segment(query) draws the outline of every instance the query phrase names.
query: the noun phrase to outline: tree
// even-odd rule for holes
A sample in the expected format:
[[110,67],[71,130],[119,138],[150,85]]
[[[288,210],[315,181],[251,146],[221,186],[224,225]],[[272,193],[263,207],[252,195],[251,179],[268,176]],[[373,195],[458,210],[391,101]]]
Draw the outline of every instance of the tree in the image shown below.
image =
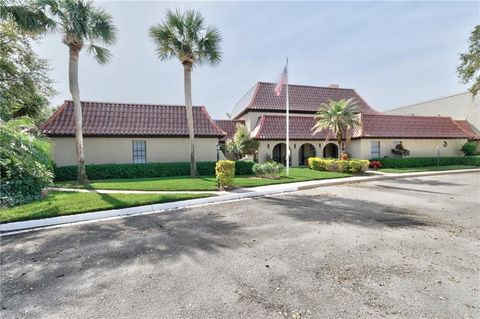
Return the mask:
[[33,50],[31,46],[30,39],[37,39],[19,30],[13,22],[4,21],[0,23],[0,117],[3,121],[7,121],[13,118],[27,116],[33,119],[37,125],[47,118],[48,110],[48,98],[55,94],[51,80],[48,75],[50,69],[46,60],[39,57]]
[[245,125],[237,123],[235,133],[232,139],[227,141],[225,147],[225,151],[228,157],[237,160],[242,158],[246,155],[255,153],[259,146],[259,142],[251,137],[249,132]]
[[0,124],[0,177],[2,182],[0,184],[0,206],[9,206],[28,202],[39,198],[42,190],[46,186],[51,182],[53,175],[50,155],[51,153],[51,144],[45,139],[32,133],[35,129],[34,123],[31,119],[23,118],[19,119],[13,119],[5,123]]
[[469,41],[469,47],[468,52],[460,55],[460,64],[457,68],[457,72],[460,79],[462,83],[466,84],[470,82],[473,82],[469,90],[473,96],[476,96],[480,88],[480,25],[477,25],[472,32]]
[[76,149],[78,165],[78,181],[84,185],[87,181],[83,142],[82,113],[78,80],[78,63],[80,51],[87,45],[87,52],[92,54],[97,62],[101,64],[107,63],[111,56],[108,49],[97,44],[110,45],[115,44],[117,31],[109,14],[101,8],[95,7],[92,1],[80,0],[36,0],[24,7],[12,6],[6,11],[10,13],[10,19],[14,20],[19,26],[28,31],[35,32],[57,32],[63,35],[63,43],[69,47],[69,88],[74,106],[75,129],[76,137]]
[[217,65],[221,60],[222,54],[220,51],[221,36],[219,30],[213,26],[207,26],[203,17],[200,13],[192,10],[188,10],[182,13],[177,10],[175,11],[168,10],[164,21],[151,27],[149,34],[156,46],[156,52],[159,59],[164,61],[174,59],[178,59],[183,66],[184,70],[184,86],[186,113],[191,148],[190,161],[190,174],[192,178],[196,176],[195,148],[194,131],[194,124],[192,108],[191,79],[191,73],[193,68],[197,66],[207,65]]
[[351,130],[359,128],[361,125],[360,118],[358,115],[360,111],[358,107],[353,99],[342,99],[338,101],[331,101],[328,103],[321,104],[315,116],[315,125],[313,126],[314,134],[323,130],[328,130],[326,140],[328,141],[332,134],[334,135],[340,147],[343,137],[345,136],[346,141],[349,142],[351,138]]

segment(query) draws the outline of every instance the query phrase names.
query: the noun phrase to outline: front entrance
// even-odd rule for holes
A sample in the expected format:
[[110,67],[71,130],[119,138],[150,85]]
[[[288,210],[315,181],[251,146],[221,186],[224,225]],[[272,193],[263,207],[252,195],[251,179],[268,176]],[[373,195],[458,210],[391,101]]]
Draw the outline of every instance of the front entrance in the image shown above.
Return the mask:
[[338,158],[338,147],[336,144],[332,143],[327,143],[329,144],[326,144],[323,150],[323,157],[326,158]]
[[308,158],[317,156],[316,155],[316,151],[315,147],[311,144],[310,143],[306,143],[302,145],[299,150],[299,163],[297,163],[301,166],[307,165],[307,162]]
[[[272,157],[273,161],[286,165],[286,143],[280,143],[276,145],[275,145],[272,152]],[[290,166],[292,165],[291,160],[291,156],[290,159]]]

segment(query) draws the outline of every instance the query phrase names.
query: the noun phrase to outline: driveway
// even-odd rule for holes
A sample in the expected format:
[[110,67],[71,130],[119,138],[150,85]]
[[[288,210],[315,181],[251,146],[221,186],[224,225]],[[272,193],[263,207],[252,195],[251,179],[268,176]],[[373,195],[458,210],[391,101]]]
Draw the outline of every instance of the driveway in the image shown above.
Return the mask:
[[99,222],[1,237],[1,318],[447,318],[480,318],[480,172],[328,187],[275,196],[244,200],[165,213]]

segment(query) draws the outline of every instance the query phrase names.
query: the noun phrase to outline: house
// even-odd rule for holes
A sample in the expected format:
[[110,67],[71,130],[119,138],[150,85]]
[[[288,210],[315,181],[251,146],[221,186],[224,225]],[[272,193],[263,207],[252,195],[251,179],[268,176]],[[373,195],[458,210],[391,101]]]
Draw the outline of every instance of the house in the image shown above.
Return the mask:
[[450,117],[457,122],[457,124],[474,136],[473,140],[477,142],[477,147],[480,149],[480,126],[480,97],[474,97],[468,92],[451,95],[445,97],[437,98],[413,104],[392,109],[385,112],[385,114],[400,115],[442,116]]
[[[95,102],[82,101],[84,144],[86,164],[133,163],[160,162],[188,162],[190,157],[190,144],[189,140],[185,106]],[[58,166],[75,165],[76,161],[74,118],[73,105],[72,101],[65,101],[63,105],[54,113],[42,127],[43,133],[50,138],[54,145],[54,161]],[[193,111],[196,148],[195,147],[197,161],[216,161],[216,145],[226,134],[211,118],[204,106],[194,106]]]
[[[427,116],[407,116],[389,115],[376,111],[353,89],[341,88],[336,85],[325,87],[298,85],[289,85],[290,125],[290,146],[291,162],[293,166],[305,165],[309,156],[337,157],[340,151],[347,152],[352,157],[365,159],[388,156],[392,156],[391,151],[399,142],[410,151],[411,156],[436,156],[438,146],[441,156],[452,156],[461,155],[460,148],[469,139],[478,137],[477,135],[449,117]],[[275,83],[257,82],[234,106],[231,120],[216,121],[223,130],[233,126],[233,122],[243,121],[255,139],[260,141],[257,158],[260,162],[271,160],[285,163],[286,153],[285,135],[286,129],[285,89],[279,97],[274,94]],[[348,145],[344,139],[341,145],[331,139],[327,141],[327,131],[313,133],[314,115],[320,105],[331,100],[350,99],[355,99],[360,110],[361,128],[352,133],[352,139]]]

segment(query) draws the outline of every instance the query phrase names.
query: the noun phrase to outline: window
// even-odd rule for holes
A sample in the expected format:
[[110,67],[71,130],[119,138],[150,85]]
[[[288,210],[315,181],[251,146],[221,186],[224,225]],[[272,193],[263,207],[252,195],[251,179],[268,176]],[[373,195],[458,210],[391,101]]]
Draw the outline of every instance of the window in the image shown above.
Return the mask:
[[146,141],[142,140],[133,140],[132,143],[133,163],[146,163]]
[[379,158],[380,156],[380,141],[371,141],[371,158]]

